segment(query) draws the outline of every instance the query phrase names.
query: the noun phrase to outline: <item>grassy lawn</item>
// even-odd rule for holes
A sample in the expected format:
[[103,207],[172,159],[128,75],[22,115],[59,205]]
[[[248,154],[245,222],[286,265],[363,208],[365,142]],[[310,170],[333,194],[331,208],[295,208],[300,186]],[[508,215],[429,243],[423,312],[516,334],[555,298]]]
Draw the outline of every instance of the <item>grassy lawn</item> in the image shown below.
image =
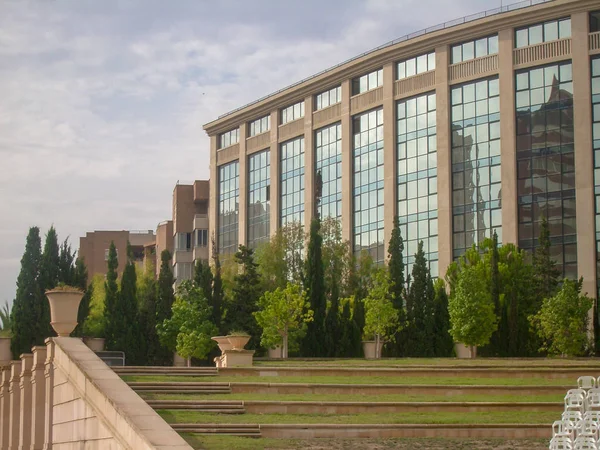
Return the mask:
[[160,394],[140,392],[141,397],[148,400],[231,400],[254,401],[294,401],[317,402],[557,402],[562,403],[564,395],[466,395],[454,396],[432,395],[408,395],[396,394],[374,395],[318,394],[271,394],[249,393],[204,395],[206,394]]
[[482,439],[478,440],[468,439],[462,440],[431,438],[427,439],[404,438],[400,439],[321,439],[305,440],[283,439],[269,439],[263,438],[259,439],[224,436],[204,436],[192,434],[181,434],[191,446],[198,449],[215,450],[245,450],[288,449],[323,450],[327,449],[336,450],[380,450],[387,449],[410,450],[444,450],[448,449],[461,450],[542,450],[547,449],[548,440],[516,440]]
[[414,365],[420,365],[444,367],[492,366],[507,367],[532,366],[562,366],[566,365],[579,366],[591,366],[600,367],[600,358],[577,358],[573,359],[553,358],[525,358],[521,359],[487,358],[466,359],[448,358],[385,358],[377,360],[371,360],[355,358],[353,359],[299,359],[277,360],[254,360],[254,366],[267,367],[303,367],[307,366],[338,367],[404,367]]
[[197,423],[204,424],[215,423],[234,424],[238,423],[249,424],[314,424],[318,423],[329,424],[467,424],[551,424],[559,417],[555,412],[535,412],[523,411],[507,412],[445,413],[388,413],[384,414],[372,413],[350,414],[345,415],[337,414],[245,414],[237,416],[213,414],[194,411],[178,410],[156,410],[168,423]]
[[564,379],[536,378],[521,378],[517,377],[505,378],[447,377],[404,377],[382,376],[354,376],[350,377],[338,376],[304,376],[300,377],[292,376],[227,376],[203,377],[168,375],[123,375],[122,380],[129,382],[241,382],[322,384],[379,384],[402,385],[492,385],[519,386],[523,385],[532,386],[553,386],[576,385],[577,376],[571,381]]

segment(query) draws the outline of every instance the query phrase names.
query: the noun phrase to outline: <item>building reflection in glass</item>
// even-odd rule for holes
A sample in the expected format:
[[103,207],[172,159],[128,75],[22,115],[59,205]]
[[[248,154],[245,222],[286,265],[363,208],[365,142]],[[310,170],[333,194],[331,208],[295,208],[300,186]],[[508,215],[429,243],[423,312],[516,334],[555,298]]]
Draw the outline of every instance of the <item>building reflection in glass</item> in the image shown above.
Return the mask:
[[342,194],[341,181],[341,171],[342,145],[341,124],[338,123],[315,131],[316,173],[320,173],[321,179],[321,197],[318,206],[319,218],[324,219],[328,217],[341,218],[342,210],[341,198]]
[[218,222],[218,232],[217,236],[218,248],[220,254],[232,254],[236,252],[238,246],[239,204],[239,162],[235,161],[228,164],[219,166],[218,190],[218,209],[219,213]]
[[248,198],[248,247],[255,248],[261,243],[269,240],[270,224],[270,150],[265,150],[258,153],[253,154],[248,157],[248,173],[249,177]]
[[300,224],[304,224],[304,204],[305,200],[304,193],[304,137],[302,136],[281,144],[281,165],[280,169],[281,173],[281,227],[290,222],[296,222]]
[[[594,165],[595,221],[596,243],[597,274],[598,298],[600,298],[600,56],[591,59],[591,82],[592,104],[592,131],[594,155]],[[596,21],[596,25],[600,25],[600,13],[594,13],[596,17],[592,14],[591,20]]]

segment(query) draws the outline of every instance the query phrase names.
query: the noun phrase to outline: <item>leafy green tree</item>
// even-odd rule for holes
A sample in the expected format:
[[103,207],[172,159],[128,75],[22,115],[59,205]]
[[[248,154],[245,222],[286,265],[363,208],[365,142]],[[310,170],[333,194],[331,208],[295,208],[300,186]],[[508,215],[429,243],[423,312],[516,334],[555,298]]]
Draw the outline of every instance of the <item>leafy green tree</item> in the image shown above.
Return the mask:
[[325,325],[324,321],[326,314],[326,305],[324,279],[324,272],[322,254],[322,237],[320,233],[320,219],[314,218],[311,223],[307,256],[305,263],[305,269],[304,286],[308,296],[309,307],[314,313],[314,320],[308,323],[307,329],[307,333],[303,341],[301,349],[304,356],[318,357],[327,355]]
[[305,325],[313,320],[313,312],[308,308],[307,297],[299,285],[288,283],[285,289],[278,288],[272,292],[265,292],[259,300],[259,310],[253,314],[262,330],[261,343],[266,349],[281,345],[283,358],[288,358],[288,348],[295,348],[305,331]]
[[197,260],[194,269],[194,281],[195,285],[202,289],[204,296],[212,307],[213,275],[210,266],[207,262],[201,260]]
[[139,270],[136,279],[136,288],[138,304],[139,327],[143,337],[144,335],[143,353],[140,357],[139,364],[144,365],[150,365],[161,364],[157,359],[157,354],[161,348],[156,329],[157,283],[155,279],[155,268],[153,264],[148,264],[143,270]]
[[12,331],[12,324],[11,320],[10,309],[8,301],[6,301],[0,309],[0,336],[6,337],[11,335]]
[[201,289],[189,281],[184,281],[178,287],[175,301],[172,306],[172,316],[157,325],[157,330],[160,341],[163,346],[187,359],[189,367],[191,363],[191,358],[205,359],[215,344],[211,339],[218,331],[216,327],[212,322],[212,313],[211,308]]
[[[82,258],[78,258],[71,270],[67,272],[70,277],[70,282],[62,281],[66,284],[73,285],[81,289],[84,293],[79,306],[78,313],[78,324],[72,334],[72,336],[83,336],[83,325],[90,312],[90,304],[93,292],[93,287],[88,286],[88,272],[86,267]],[[59,278],[63,276],[64,272],[61,270],[59,273]]]
[[439,357],[447,357],[452,356],[454,346],[454,342],[449,332],[450,328],[450,320],[448,308],[448,296],[446,292],[445,284],[443,280],[439,279],[434,283],[435,296],[434,297],[434,324],[432,341],[434,352],[434,356]]
[[[174,278],[171,266],[171,253],[166,249],[161,252],[161,265],[158,280],[156,286],[156,323],[160,324],[171,317],[173,304],[175,299],[173,288]],[[162,345],[156,352],[155,361],[158,365],[171,365],[173,358],[172,350]]]
[[93,277],[91,282],[87,289],[86,294],[90,294],[90,310],[83,324],[82,334],[87,337],[104,338],[106,337],[105,325],[106,325],[104,312],[105,308],[105,303],[106,297],[104,276],[98,274]]
[[107,349],[113,349],[121,351],[126,349],[117,347],[120,343],[119,336],[121,331],[117,328],[120,326],[120,318],[115,316],[118,310],[119,294],[119,287],[117,282],[118,276],[117,270],[118,266],[118,258],[115,244],[112,240],[109,248],[107,264],[107,272],[104,290],[105,294],[104,309],[105,337],[106,341],[105,344]]
[[381,340],[387,340],[393,337],[398,330],[399,326],[398,321],[398,311],[394,306],[392,300],[393,283],[390,279],[388,272],[384,269],[380,269],[375,273],[374,284],[368,295],[364,300],[365,312],[365,320],[364,333],[366,337],[374,336],[376,351],[375,357],[380,358],[379,348]]
[[[362,250],[356,259],[353,265],[353,269],[351,273],[351,288],[354,298],[352,313],[353,318],[358,328],[362,336],[365,321],[365,317],[363,300],[368,294],[374,283],[374,276],[378,268],[368,251]],[[362,353],[362,345],[360,351]]]
[[544,299],[540,311],[529,319],[543,341],[543,349],[550,354],[568,356],[583,356],[589,352],[590,344],[587,334],[588,328],[588,314],[593,304],[593,300],[581,293],[583,278],[578,281],[565,279],[561,288],[556,295]]
[[449,300],[449,310],[451,327],[450,332],[455,341],[460,342],[470,347],[487,345],[492,334],[497,329],[497,319],[490,293],[489,284],[482,266],[478,265],[463,269],[461,273],[454,291]]
[[355,303],[354,297],[342,298],[340,302],[342,305],[342,312],[340,321],[341,337],[338,343],[339,349],[337,353],[337,357],[360,357],[362,354],[362,333],[352,315],[353,304]]
[[394,226],[388,246],[388,269],[390,278],[393,282],[392,299],[394,306],[398,312],[398,321],[402,329],[395,337],[394,342],[392,342],[390,355],[398,357],[404,355],[407,338],[407,320],[405,306],[405,279],[404,272],[405,268],[403,255],[404,247],[403,239],[401,235],[400,225],[398,215],[394,219]]
[[218,250],[215,239],[213,234],[212,243],[212,254],[214,274],[212,282],[212,293],[209,300],[212,307],[213,322],[217,327],[221,333],[225,332],[222,322],[222,312],[225,298],[223,286],[221,262],[220,261]]
[[234,278],[234,282],[231,299],[227,304],[226,325],[228,332],[239,331],[243,331],[249,334],[251,338],[248,344],[248,348],[253,349],[259,349],[260,343],[260,331],[254,315],[258,308],[257,304],[261,294],[260,279],[257,270],[257,265],[254,261],[253,250],[241,244],[234,257],[239,266],[238,274]]
[[37,332],[36,341],[41,343],[46,338],[55,334],[50,324],[50,310],[49,303],[45,297],[45,291],[56,287],[60,281],[59,250],[57,235],[55,228],[51,226],[46,235],[40,268],[39,281],[42,294],[38,308],[40,314],[36,322],[38,328]]
[[44,300],[39,281],[39,277],[42,255],[39,227],[30,227],[26,242],[25,251],[21,260],[21,269],[17,279],[17,293],[11,310],[12,332],[11,348],[14,359],[18,359],[20,354],[30,352],[33,345],[41,345],[44,341],[38,336],[39,329],[38,324],[41,317],[40,302]]

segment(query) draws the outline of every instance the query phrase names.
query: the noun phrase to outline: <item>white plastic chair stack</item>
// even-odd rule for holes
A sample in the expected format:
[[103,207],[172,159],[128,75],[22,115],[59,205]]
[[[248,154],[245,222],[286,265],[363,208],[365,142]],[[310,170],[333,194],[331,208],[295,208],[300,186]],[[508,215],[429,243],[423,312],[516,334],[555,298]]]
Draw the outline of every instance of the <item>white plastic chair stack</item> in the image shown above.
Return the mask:
[[570,389],[564,397],[564,411],[560,420],[553,422],[553,436],[550,442],[549,450],[600,450],[600,377],[582,376],[577,381],[578,389]]

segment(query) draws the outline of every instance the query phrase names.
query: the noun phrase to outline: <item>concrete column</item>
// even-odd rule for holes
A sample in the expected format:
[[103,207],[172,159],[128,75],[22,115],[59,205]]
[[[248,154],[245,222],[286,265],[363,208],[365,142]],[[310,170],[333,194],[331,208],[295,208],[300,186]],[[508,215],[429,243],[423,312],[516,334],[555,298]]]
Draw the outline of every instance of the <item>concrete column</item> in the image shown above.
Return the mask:
[[316,177],[314,141],[314,133],[312,127],[313,97],[312,95],[305,98],[305,115],[304,138],[304,159],[305,173],[304,177],[305,199],[305,210],[304,214],[305,220],[305,230],[309,231],[311,222],[315,214],[315,183]]
[[0,449],[7,449],[8,447],[10,416],[9,379],[10,381],[10,365],[0,366]]
[[33,354],[21,354],[21,368],[19,384],[20,392],[20,401],[19,438],[19,450],[30,450],[31,443],[32,409],[32,386],[31,382],[33,359]]
[[8,450],[19,450],[20,419],[21,417],[20,411],[21,407],[20,377],[22,366],[21,360],[11,361],[11,368],[9,384],[10,413],[9,422],[9,429]]
[[55,347],[52,337],[45,340],[46,346],[46,359],[44,365],[45,389],[45,402],[44,425],[44,441],[43,450],[52,450],[52,433],[53,411],[53,398],[54,376],[54,368],[53,363]]
[[45,412],[46,390],[45,367],[45,362],[47,355],[47,350],[45,346],[36,346],[32,348],[33,354],[33,363],[31,380],[32,388],[32,400],[31,429],[30,433],[31,439],[31,450],[42,450],[44,442],[44,424]]
[[238,231],[238,245],[247,245],[247,221],[248,199],[248,175],[246,149],[247,123],[242,123],[239,128],[240,137],[239,146],[239,182]]
[[571,15],[572,31],[572,62],[575,147],[576,210],[577,214],[577,248],[578,276],[583,278],[583,292],[587,292],[590,297],[596,298],[596,256],[595,231],[594,164],[592,138],[592,118],[590,68],[590,60],[588,52],[588,15],[585,11]]
[[280,162],[278,138],[279,115],[278,111],[273,111],[270,118],[271,128],[270,161],[270,232],[271,236],[275,235],[279,229],[281,212],[280,207],[280,188],[281,184],[280,175]]
[[209,260],[212,259],[212,252],[213,248],[212,243],[212,239],[217,239],[218,221],[218,178],[217,155],[217,142],[218,136],[210,136],[210,182],[209,205],[209,238],[211,241],[208,247],[209,252]]
[[501,93],[507,93],[507,95],[501,95],[500,104],[501,150],[501,172],[502,218],[502,243],[511,243],[518,244],[518,217],[516,145],[515,81],[513,67],[514,33],[513,29],[506,29],[499,32],[499,84]]
[[351,84],[350,80],[344,80],[341,85],[342,98],[341,105],[341,121],[342,143],[342,176],[341,180],[342,186],[342,238],[351,242],[351,248],[354,249],[353,224],[353,217],[354,213],[353,206],[353,161],[352,124],[352,120],[350,106],[351,88]]
[[393,63],[389,63],[383,66],[383,91],[384,95],[383,104],[384,138],[384,238],[385,252],[387,261],[387,244],[390,240],[393,229],[397,206],[396,196],[397,188],[396,138],[396,123],[394,111],[395,107],[394,96],[394,86],[395,72]]
[[436,60],[436,117],[437,151],[438,215],[438,261],[440,278],[444,278],[448,265],[453,261],[453,235],[452,212],[452,185],[451,162],[451,130],[450,126],[451,118],[450,93],[448,67],[450,62],[448,45],[435,48]]

